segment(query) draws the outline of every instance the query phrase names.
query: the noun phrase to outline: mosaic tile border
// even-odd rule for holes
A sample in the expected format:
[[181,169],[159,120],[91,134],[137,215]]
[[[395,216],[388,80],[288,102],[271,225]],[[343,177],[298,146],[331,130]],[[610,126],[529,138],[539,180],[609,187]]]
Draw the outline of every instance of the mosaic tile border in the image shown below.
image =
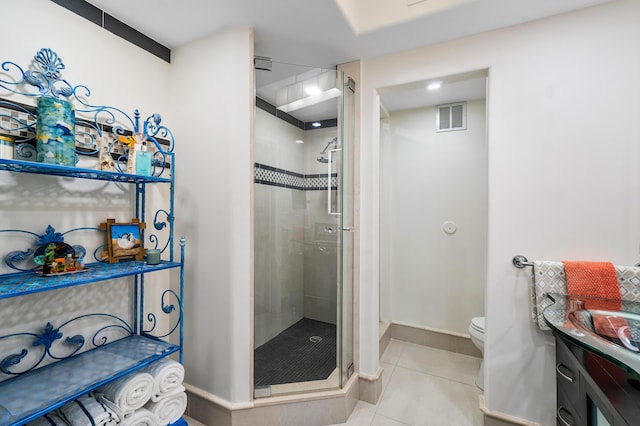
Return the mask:
[[327,174],[302,174],[258,163],[254,163],[254,182],[260,184],[275,186],[305,191],[322,190],[327,190],[330,181],[332,190],[337,190],[338,178],[337,173]]

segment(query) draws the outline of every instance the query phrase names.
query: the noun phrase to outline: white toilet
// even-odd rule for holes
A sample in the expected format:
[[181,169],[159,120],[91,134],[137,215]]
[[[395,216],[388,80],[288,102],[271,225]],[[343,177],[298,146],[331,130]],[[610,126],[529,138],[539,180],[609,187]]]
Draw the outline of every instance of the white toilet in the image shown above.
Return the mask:
[[[484,358],[485,325],[485,317],[476,317],[472,319],[468,330],[472,341],[475,345],[480,351]],[[483,367],[484,359],[483,359],[481,364],[479,370],[476,382],[477,386],[484,391],[484,371]]]

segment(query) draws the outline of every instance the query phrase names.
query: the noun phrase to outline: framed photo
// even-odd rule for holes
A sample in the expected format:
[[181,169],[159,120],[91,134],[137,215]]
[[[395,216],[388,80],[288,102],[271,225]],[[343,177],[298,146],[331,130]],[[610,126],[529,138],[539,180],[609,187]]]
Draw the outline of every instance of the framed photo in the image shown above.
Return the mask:
[[137,219],[132,219],[131,223],[118,223],[113,219],[107,219],[106,223],[101,224],[101,228],[106,230],[108,250],[105,254],[110,263],[115,263],[123,259],[134,259],[140,261],[144,260],[145,252],[142,239],[143,231],[146,227],[145,223],[141,222]]

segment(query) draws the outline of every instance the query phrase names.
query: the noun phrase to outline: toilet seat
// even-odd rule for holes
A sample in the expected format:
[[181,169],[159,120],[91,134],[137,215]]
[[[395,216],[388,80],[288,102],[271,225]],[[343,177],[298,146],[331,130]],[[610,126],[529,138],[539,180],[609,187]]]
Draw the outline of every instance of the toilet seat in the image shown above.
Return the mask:
[[485,333],[485,317],[476,317],[471,319],[471,327],[476,331],[483,334]]

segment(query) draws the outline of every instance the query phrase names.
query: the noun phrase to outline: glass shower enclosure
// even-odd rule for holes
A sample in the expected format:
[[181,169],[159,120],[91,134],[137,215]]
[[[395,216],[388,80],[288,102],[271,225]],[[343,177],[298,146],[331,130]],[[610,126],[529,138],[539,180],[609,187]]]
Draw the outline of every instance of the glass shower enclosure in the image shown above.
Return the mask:
[[340,71],[287,65],[273,62],[272,71],[256,70],[256,96],[254,141],[254,396],[259,397],[341,388],[353,370],[353,169],[354,83]]

